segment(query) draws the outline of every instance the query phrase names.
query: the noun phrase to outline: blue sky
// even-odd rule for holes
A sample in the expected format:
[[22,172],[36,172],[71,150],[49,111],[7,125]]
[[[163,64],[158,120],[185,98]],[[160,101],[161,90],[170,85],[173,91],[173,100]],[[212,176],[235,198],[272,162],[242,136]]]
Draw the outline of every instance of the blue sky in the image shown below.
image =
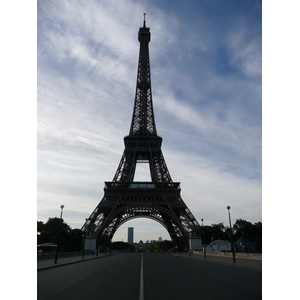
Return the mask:
[[[61,203],[65,206],[63,218],[73,228],[80,228],[103,197],[104,181],[111,181],[117,169],[124,148],[123,139],[129,132],[134,101],[139,47],[137,36],[139,27],[143,25],[143,13],[146,12],[146,23],[151,32],[150,53],[151,75],[154,110],[158,135],[163,137],[162,150],[173,181],[181,182],[181,196],[197,220],[204,218],[205,224],[220,223],[228,224],[227,204],[231,206],[232,221],[241,218],[253,222],[262,221],[262,12],[261,1],[115,1],[37,1],[37,219],[45,222],[50,217],[59,217]],[[169,240],[169,235],[161,225],[151,220],[137,219],[126,223],[115,233],[114,240],[127,240],[127,227],[135,226],[135,241],[156,239],[160,236]],[[149,168],[144,164],[138,165],[135,180],[150,180]]]

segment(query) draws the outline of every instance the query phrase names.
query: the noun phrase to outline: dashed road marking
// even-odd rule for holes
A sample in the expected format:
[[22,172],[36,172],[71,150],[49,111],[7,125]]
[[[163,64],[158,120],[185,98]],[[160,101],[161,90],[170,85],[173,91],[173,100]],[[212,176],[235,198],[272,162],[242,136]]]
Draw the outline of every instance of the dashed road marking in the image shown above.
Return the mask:
[[140,277],[140,285],[139,300],[144,300],[144,294],[143,279],[143,255],[141,255],[141,262]]

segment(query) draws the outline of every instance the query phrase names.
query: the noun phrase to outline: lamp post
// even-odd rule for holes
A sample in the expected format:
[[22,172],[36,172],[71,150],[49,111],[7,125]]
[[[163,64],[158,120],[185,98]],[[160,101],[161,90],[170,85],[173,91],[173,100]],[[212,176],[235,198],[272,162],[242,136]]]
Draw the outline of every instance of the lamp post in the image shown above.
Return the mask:
[[57,262],[58,250],[59,244],[60,230],[61,226],[62,216],[64,205],[61,205],[61,212],[59,224],[58,234],[57,243],[55,258],[55,265]]
[[229,218],[230,229],[231,241],[231,245],[233,257],[233,261],[235,264],[235,256],[233,244],[233,233],[231,223],[230,210],[230,206],[227,206]]
[[206,260],[206,251],[205,246],[204,231],[203,222],[203,218],[201,219],[202,223],[202,229],[203,241],[204,253],[204,257]]

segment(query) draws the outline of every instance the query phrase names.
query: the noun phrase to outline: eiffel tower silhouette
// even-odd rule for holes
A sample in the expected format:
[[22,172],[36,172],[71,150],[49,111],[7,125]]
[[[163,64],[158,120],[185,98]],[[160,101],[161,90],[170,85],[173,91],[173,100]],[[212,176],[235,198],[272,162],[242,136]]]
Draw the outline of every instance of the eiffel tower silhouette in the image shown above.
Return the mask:
[[[174,243],[180,249],[189,248],[189,237],[194,236],[200,237],[200,226],[180,196],[180,182],[173,182],[169,172],[161,150],[162,138],[157,135],[153,107],[151,87],[149,52],[150,28],[146,27],[145,13],[143,27],[139,28],[138,37],[140,44],[135,101],[129,135],[124,138],[125,149],[112,182],[105,182],[103,198],[89,217],[81,229],[86,235],[97,240],[97,245],[108,245],[119,226],[132,219],[139,218],[149,218],[158,222],[165,227]],[[134,182],[136,164],[141,162],[149,163],[151,182]]]

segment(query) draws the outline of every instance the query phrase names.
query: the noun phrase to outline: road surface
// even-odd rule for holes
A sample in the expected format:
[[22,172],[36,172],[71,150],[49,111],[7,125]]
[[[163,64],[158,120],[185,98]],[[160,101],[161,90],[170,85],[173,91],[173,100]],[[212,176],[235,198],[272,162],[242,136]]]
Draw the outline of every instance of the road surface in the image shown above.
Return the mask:
[[179,299],[262,299],[262,272],[260,271],[214,263],[202,260],[185,258],[166,253],[157,253],[131,254],[123,253],[83,262],[39,271],[37,275],[37,299],[70,299],[74,300],[79,299],[112,299],[149,300],[170,299],[174,300]]

